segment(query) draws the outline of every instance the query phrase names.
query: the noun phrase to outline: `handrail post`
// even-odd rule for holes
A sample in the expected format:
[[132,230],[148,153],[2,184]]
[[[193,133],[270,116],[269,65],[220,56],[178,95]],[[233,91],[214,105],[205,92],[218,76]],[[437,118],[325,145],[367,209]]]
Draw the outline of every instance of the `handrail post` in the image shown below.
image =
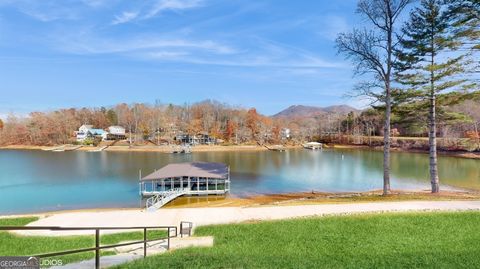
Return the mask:
[[167,239],[168,237],[167,241],[168,239],[167,246],[167,250],[171,249],[170,248],[170,228],[168,228]]
[[95,267],[96,269],[100,269],[100,248],[99,250],[100,242],[100,231],[99,229],[95,229],[95,263]]
[[147,255],[147,228],[144,228],[144,259]]

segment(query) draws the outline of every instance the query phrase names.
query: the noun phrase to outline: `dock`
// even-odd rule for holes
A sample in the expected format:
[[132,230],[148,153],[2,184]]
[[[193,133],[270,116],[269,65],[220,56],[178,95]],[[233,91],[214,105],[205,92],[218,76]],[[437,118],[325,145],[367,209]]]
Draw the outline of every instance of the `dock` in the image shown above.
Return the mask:
[[305,149],[314,150],[319,150],[323,148],[323,144],[318,142],[309,142],[307,143],[306,143],[302,145]]
[[228,166],[222,163],[196,162],[180,163],[170,164],[160,169],[145,177],[140,177],[139,187],[142,198],[147,198],[146,203],[146,207],[147,211],[154,211],[160,208],[169,202],[181,196],[190,195],[224,195],[230,192],[230,170]]
[[171,152],[171,153],[176,154],[189,154],[193,151],[192,150],[190,146],[176,146],[178,147],[173,147],[172,151]]
[[63,145],[61,146],[49,148],[46,148],[42,149],[43,151],[60,152],[69,151],[73,151],[78,149],[84,146],[82,145],[72,146],[67,145]]
[[274,145],[270,146],[264,145],[264,147],[271,151],[275,151],[282,152],[286,151],[286,148],[282,145]]
[[84,146],[82,145],[77,145],[79,146],[67,147],[66,146],[65,151],[72,151],[80,149],[80,148]]
[[90,150],[87,152],[99,152],[103,151],[110,146],[103,146],[97,149]]

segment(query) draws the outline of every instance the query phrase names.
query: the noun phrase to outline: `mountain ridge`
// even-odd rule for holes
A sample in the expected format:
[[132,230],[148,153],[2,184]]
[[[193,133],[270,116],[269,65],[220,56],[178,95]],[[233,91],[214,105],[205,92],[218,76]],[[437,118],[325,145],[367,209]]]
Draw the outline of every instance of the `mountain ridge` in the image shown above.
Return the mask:
[[357,109],[348,105],[335,105],[324,107],[315,106],[297,105],[293,105],[277,113],[272,116],[274,118],[281,118],[304,117],[310,117],[328,114],[334,113],[341,114],[347,114],[352,111],[356,112],[361,111]]

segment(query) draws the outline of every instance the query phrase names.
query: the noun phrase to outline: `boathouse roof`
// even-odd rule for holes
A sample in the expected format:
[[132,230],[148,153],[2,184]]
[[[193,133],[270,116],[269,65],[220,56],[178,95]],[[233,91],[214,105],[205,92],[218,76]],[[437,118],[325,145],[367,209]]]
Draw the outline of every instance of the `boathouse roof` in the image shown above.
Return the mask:
[[179,177],[201,177],[221,179],[228,177],[229,170],[227,165],[222,163],[206,162],[190,162],[186,163],[178,163],[170,164],[142,178],[142,181],[160,179]]

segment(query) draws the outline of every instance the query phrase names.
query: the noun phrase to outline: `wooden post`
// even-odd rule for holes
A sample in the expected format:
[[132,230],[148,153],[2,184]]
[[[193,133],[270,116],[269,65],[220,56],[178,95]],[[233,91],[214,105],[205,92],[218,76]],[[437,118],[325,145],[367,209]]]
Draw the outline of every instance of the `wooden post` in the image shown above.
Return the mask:
[[100,234],[99,229],[96,229],[95,232],[95,248],[96,246],[95,253],[95,267],[96,269],[100,269],[100,252],[99,248],[100,244]]
[[147,228],[144,228],[144,259],[147,255]]
[[168,238],[167,246],[167,250],[171,249],[170,248],[170,228],[166,228],[168,229],[167,239]]

